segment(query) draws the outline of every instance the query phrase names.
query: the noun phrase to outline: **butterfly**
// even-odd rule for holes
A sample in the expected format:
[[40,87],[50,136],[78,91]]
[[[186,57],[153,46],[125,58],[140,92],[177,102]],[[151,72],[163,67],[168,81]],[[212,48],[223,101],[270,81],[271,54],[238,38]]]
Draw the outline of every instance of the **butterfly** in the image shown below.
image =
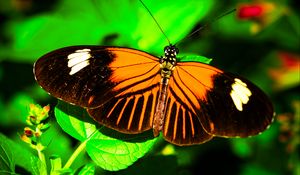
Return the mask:
[[120,47],[90,46],[86,45],[65,47],[51,52],[38,59],[34,65],[34,75],[38,84],[51,95],[68,103],[85,108],[89,115],[97,122],[107,127],[123,133],[136,134],[152,129],[155,137],[162,133],[165,140],[173,144],[182,146],[204,143],[216,136],[221,137],[244,137],[256,135],[267,129],[273,119],[273,106],[266,94],[251,82],[239,76],[200,62],[180,62],[177,56],[180,50],[174,45],[170,44],[164,48],[164,55],[160,58],[146,52],[130,48]]

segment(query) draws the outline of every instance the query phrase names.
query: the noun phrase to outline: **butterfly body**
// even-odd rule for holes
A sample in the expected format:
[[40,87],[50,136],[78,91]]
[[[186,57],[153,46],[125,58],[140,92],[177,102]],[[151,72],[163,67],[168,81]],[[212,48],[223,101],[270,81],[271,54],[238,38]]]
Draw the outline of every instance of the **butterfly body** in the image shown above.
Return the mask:
[[175,68],[176,64],[176,56],[178,52],[178,50],[175,46],[171,45],[164,48],[165,55],[161,58],[160,63],[160,67],[161,81],[160,90],[158,98],[158,102],[157,104],[153,122],[153,130],[154,136],[158,136],[159,132],[163,130],[164,119],[166,107],[167,98],[168,88],[169,79],[171,78],[172,72]]
[[215,136],[226,137],[245,137],[258,134],[267,128],[273,119],[273,107],[267,96],[257,87],[246,79],[199,62],[178,62],[177,57],[178,50],[175,46],[171,45],[165,48],[165,55],[159,58],[148,53],[130,48],[95,46],[72,46],[53,51],[41,57],[34,65],[34,71],[35,77],[40,86],[53,96],[69,103],[83,107],[96,122],[123,133],[136,134],[152,129],[156,137],[161,131],[165,140],[177,145],[188,145],[204,143]]

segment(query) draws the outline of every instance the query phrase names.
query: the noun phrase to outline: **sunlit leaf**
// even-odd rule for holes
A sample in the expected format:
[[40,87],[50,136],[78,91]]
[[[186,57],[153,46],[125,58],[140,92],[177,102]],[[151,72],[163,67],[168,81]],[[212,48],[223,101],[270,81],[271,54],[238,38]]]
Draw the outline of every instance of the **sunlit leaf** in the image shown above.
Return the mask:
[[62,164],[61,159],[59,156],[51,156],[50,159],[51,169],[51,173],[56,173],[62,168]]
[[[0,135],[0,141],[1,143],[5,142],[7,145],[12,154],[9,156],[13,156],[10,158],[13,164],[23,168],[25,170],[34,174],[35,169],[33,164],[31,163],[37,164],[39,160],[34,154],[29,151],[31,148],[24,143],[20,141],[21,142],[17,142],[7,138],[7,137],[1,134]],[[1,157],[4,158],[2,154],[1,152]],[[0,166],[4,164],[0,163]],[[0,168],[1,171],[3,169],[1,168]]]
[[145,140],[145,138],[140,135],[128,136],[119,133],[119,139],[116,139],[100,134],[92,137],[92,139],[87,142],[87,152],[97,165],[101,167],[106,170],[115,171],[126,168],[132,164],[147,153],[152,147],[156,140],[157,139],[153,139]]
[[[145,3],[150,10],[157,21],[162,28],[167,37],[169,38],[170,42],[174,44],[185,37],[206,14],[210,11],[214,4],[214,1],[199,1],[193,0],[188,2],[183,0],[178,1],[177,0],[175,4],[173,0],[162,1],[149,1],[145,1]],[[145,50],[150,48],[157,53],[162,53],[164,46],[169,45],[165,37],[161,32],[158,27],[150,16],[148,12],[143,8],[140,8],[138,24],[135,37],[139,39],[138,48]]]
[[[51,13],[30,17],[23,20],[11,21],[6,28],[8,35],[12,38],[13,42],[10,48],[1,49],[1,57],[7,57],[21,61],[28,61],[32,62],[42,55],[52,50],[69,45],[98,44],[103,40],[105,36],[112,34],[118,34],[119,46],[128,46],[140,49],[146,49],[153,52],[160,53],[162,47],[168,44],[164,36],[146,10],[139,1],[87,1],[81,0],[75,1],[65,0],[57,6],[56,13]],[[213,7],[214,1],[191,1],[187,2],[182,0],[175,3],[171,0],[159,1],[159,5],[157,5],[158,1],[144,1],[152,12],[155,18],[162,27],[172,43],[184,38],[191,30],[209,11]],[[180,30],[176,28],[180,25]]]
[[89,155],[96,164],[104,169],[114,171],[126,168],[148,152],[152,147],[156,140],[156,138],[150,137],[149,139],[149,134],[145,133],[136,135],[130,135],[122,134],[107,128],[103,127],[98,128],[90,119],[86,111],[75,106],[60,102],[55,109],[56,118],[59,124],[65,132],[82,142],[87,140],[86,150]]
[[212,59],[202,56],[196,55],[188,55],[180,57],[179,58],[178,62],[197,62],[209,64],[212,60]]
[[46,167],[44,166],[47,166],[36,157],[31,157],[31,161],[29,162],[31,162],[32,174],[36,175],[47,174]]
[[[59,102],[55,109],[55,116],[58,123],[64,131],[73,137],[82,142],[91,136],[96,129],[97,131],[95,124],[93,124],[93,122],[90,118],[86,111],[81,108],[77,106],[68,105],[67,103],[59,101]],[[83,121],[87,120],[87,122]]]
[[7,57],[21,61],[33,62],[39,57],[52,50],[69,45],[98,44],[101,38],[107,32],[108,26],[103,24],[98,15],[91,1],[79,0],[75,2],[69,0],[65,0],[57,6],[57,13],[51,13],[35,16],[28,17],[23,20],[12,21],[8,24],[6,29],[13,40],[11,48],[3,49],[1,57]]

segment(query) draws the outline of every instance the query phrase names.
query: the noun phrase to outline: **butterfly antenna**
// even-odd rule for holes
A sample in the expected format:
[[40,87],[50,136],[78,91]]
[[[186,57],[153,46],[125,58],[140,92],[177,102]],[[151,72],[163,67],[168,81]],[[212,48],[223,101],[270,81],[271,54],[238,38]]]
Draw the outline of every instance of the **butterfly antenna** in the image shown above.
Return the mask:
[[157,21],[147,6],[146,6],[142,0],[139,0],[141,3],[145,8],[153,19],[160,30],[163,34],[167,40],[169,44],[170,46],[171,44],[171,43],[167,36],[164,32],[162,28]]
[[200,27],[196,30],[191,33],[182,39],[178,41],[175,45],[179,45],[177,44],[179,43],[188,38],[189,38],[198,32],[202,30],[208,26],[212,24],[221,18],[236,11],[236,9],[233,9],[221,15],[209,22]]

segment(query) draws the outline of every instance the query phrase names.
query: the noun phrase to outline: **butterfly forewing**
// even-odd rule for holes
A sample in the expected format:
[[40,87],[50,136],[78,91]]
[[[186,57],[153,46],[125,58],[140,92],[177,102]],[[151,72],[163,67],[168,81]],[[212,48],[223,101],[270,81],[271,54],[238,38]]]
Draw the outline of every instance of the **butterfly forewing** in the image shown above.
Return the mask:
[[[109,53],[104,47],[90,46],[73,46],[56,50],[47,54],[42,57],[35,63],[34,70],[35,77],[40,86],[52,95],[67,102],[84,107],[93,107],[106,100],[103,97],[102,93],[108,93],[110,88],[114,86],[114,82],[107,81],[112,73],[108,65],[112,62],[114,58],[113,54]],[[95,95],[94,103],[89,103],[89,99]]]
[[[204,127],[208,132],[218,136],[233,137],[245,137],[255,135],[265,130],[269,126],[273,119],[274,114],[273,111],[273,107],[267,96],[257,87],[249,81],[243,78],[230,73],[226,73],[213,76],[214,82],[214,88],[207,93],[208,102],[202,105],[203,109],[205,115],[201,115],[201,119]],[[224,110],[215,110],[222,108]]]
[[[151,75],[155,74],[159,71],[158,58],[137,50],[125,48],[111,47],[87,46],[71,46],[54,51],[47,54],[42,57],[35,63],[34,70],[35,77],[40,86],[52,95],[69,103],[84,107],[92,108],[97,107],[108,101],[115,96],[122,93],[123,89],[129,88],[124,82],[130,82],[127,80],[134,80],[134,77],[139,77],[147,72],[151,71]],[[122,70],[126,68],[126,71]],[[133,90],[139,90],[138,88]]]

